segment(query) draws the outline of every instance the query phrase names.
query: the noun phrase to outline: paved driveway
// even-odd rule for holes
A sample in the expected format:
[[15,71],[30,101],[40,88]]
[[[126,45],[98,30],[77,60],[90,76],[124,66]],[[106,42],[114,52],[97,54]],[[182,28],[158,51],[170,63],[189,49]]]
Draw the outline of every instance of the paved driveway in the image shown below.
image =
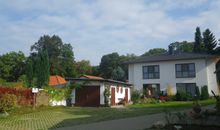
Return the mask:
[[161,114],[157,114],[142,116],[130,118],[121,119],[108,121],[101,122],[88,124],[84,125],[75,126],[71,127],[59,128],[55,130],[142,130],[146,128],[150,128],[154,122],[155,123],[157,121],[165,120],[165,114],[163,113],[159,113]]

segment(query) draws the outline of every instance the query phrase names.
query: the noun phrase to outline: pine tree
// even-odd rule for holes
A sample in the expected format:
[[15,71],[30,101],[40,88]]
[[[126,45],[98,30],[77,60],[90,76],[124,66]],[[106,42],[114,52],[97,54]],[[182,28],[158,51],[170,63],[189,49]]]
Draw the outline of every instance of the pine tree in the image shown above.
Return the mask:
[[43,52],[39,52],[38,54],[36,66],[36,79],[37,79],[36,83],[38,88],[40,88],[45,85],[48,85],[49,78],[50,74],[49,72],[50,68],[49,64],[49,60],[48,56],[47,51],[41,51]]
[[213,34],[209,29],[206,29],[204,33],[203,31],[203,40],[205,48],[207,53],[212,54],[214,53],[214,48],[216,47],[217,43],[217,42],[214,35]]
[[27,62],[26,68],[26,72],[27,82],[28,87],[33,87],[33,80],[34,76],[33,67],[33,62],[30,58]]
[[199,27],[197,27],[196,30],[195,35],[195,39],[193,51],[197,53],[203,52],[202,51],[203,48],[202,43],[202,39],[201,32]]

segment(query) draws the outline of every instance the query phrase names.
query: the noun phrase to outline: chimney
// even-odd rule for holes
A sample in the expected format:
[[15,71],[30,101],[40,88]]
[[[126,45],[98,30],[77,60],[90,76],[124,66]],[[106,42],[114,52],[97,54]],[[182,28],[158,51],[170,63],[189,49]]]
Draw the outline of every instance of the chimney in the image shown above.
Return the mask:
[[174,55],[174,49],[172,45],[169,45],[168,48],[169,48],[168,52],[170,55]]

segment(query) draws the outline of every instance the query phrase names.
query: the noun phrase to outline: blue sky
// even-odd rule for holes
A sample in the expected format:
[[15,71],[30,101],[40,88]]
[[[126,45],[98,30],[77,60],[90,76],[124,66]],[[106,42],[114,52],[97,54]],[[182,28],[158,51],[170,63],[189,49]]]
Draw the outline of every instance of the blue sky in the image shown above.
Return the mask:
[[10,0],[2,0],[0,3],[0,55],[12,51],[23,51],[27,56],[30,52],[30,46],[36,42],[39,38],[41,36],[45,34],[54,35],[59,35],[65,43],[71,43],[74,48],[74,51],[76,60],[81,60],[83,59],[90,60],[92,65],[98,65],[102,56],[102,55],[114,52],[121,54],[134,53],[138,55],[142,54],[152,48],[160,47],[167,48],[167,45],[172,42],[185,40],[192,41],[193,39],[196,26],[200,26],[202,30],[209,28],[213,31],[217,38],[220,38],[220,0],[92,0],[94,1],[86,0]]

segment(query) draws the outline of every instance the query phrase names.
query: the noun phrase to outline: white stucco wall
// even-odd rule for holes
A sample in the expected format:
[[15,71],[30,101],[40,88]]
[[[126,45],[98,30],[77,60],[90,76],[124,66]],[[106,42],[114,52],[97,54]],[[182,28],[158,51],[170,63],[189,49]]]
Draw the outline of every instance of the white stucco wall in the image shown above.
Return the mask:
[[[168,61],[160,62],[146,63],[142,63],[130,64],[129,67],[129,83],[134,85],[134,88],[140,90],[142,90],[143,86],[143,84],[160,84],[160,88],[161,90],[165,90],[166,89],[168,85],[170,85],[174,88],[174,92],[176,92],[176,83],[196,83],[196,85],[200,87],[206,85],[208,85],[209,89],[211,88],[213,89],[217,87],[216,84],[215,74],[213,73],[215,69],[216,68],[213,68],[215,63],[212,63],[212,61],[207,62],[207,60],[203,59],[196,59],[194,60],[186,60]],[[194,78],[176,78],[175,71],[175,64],[180,64],[183,63],[195,63],[196,73],[196,77]],[[143,79],[143,76],[142,67],[149,65],[159,65],[160,73],[160,79]],[[208,63],[208,65],[210,66],[206,67]]]
[[219,93],[217,81],[216,77],[216,73],[215,75],[214,73],[216,69],[216,68],[215,66],[219,59],[210,59],[206,61],[207,68],[207,72],[208,86],[208,90],[210,95],[212,95],[211,91],[212,89],[215,93]]

